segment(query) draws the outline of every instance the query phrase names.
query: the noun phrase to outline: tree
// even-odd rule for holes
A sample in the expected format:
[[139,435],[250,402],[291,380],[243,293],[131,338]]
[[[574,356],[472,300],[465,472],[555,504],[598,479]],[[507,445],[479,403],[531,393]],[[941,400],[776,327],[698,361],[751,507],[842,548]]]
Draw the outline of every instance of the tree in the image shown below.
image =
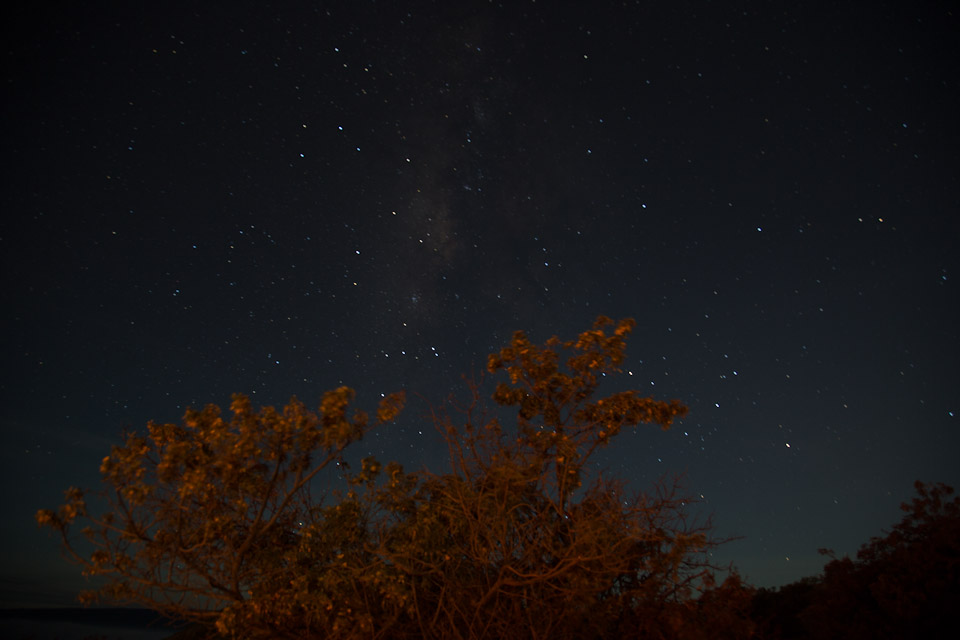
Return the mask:
[[[82,566],[85,575],[107,581],[99,589],[81,594],[81,601],[104,600],[144,605],[174,619],[212,624],[231,608],[250,599],[251,591],[285,570],[285,553],[298,541],[294,532],[318,510],[311,497],[311,480],[333,463],[344,463],[343,451],[373,427],[367,415],[359,411],[347,416],[353,391],[343,387],[325,394],[318,414],[309,410],[295,398],[280,412],[269,406],[255,413],[247,396],[235,395],[231,404],[232,418],[226,422],[217,406],[209,405],[199,412],[188,408],[181,425],[149,423],[147,437],[131,434],[103,460],[100,469],[105,489],[93,493],[70,487],[66,492],[66,503],[56,511],[42,510],[35,515],[39,524],[59,531],[67,556]],[[396,393],[381,400],[375,423],[388,422],[399,412],[405,397]],[[89,552],[81,552],[82,543],[69,534],[78,518],[90,523],[81,531]],[[90,497],[107,507],[102,515],[90,514],[87,503]]]
[[[926,484],[918,481],[914,484],[918,495],[900,507],[907,514],[888,534],[873,538],[861,547],[855,559],[834,557],[825,567],[823,577],[812,604],[800,615],[812,636],[826,638],[926,638],[954,637],[952,615],[960,606],[960,498],[952,497],[954,489],[942,483]],[[824,554],[833,555],[829,550],[820,550]]]
[[759,637],[771,640],[786,640],[811,637],[801,619],[801,615],[811,604],[819,592],[822,578],[818,577],[805,577],[798,581],[774,589],[760,588],[754,594],[752,606],[752,617],[756,624]]
[[[673,637],[694,612],[695,595],[712,587],[712,573],[701,553],[712,547],[707,524],[688,522],[684,499],[671,484],[660,484],[655,495],[630,494],[621,482],[592,473],[591,457],[627,427],[649,422],[665,429],[687,409],[678,403],[657,401],[630,390],[594,399],[600,379],[618,372],[634,322],[626,319],[615,325],[603,317],[590,329],[568,343],[555,338],[536,346],[521,332],[515,334],[510,345],[489,357],[488,371],[508,374],[492,394],[497,406],[515,410],[511,429],[485,410],[477,384],[466,406],[433,414],[433,421],[448,444],[451,472],[423,475],[415,503],[421,513],[384,537],[377,553],[417,579],[409,595],[418,611],[431,611],[429,620],[420,619],[419,636],[443,638],[550,638],[627,637],[659,633]],[[420,541],[426,533],[433,553],[424,555]],[[695,605],[710,609],[706,600]]]
[[[575,340],[534,345],[519,331],[508,346],[489,357],[488,372],[507,377],[495,386],[492,406],[483,402],[482,381],[468,383],[469,397],[431,410],[430,418],[449,448],[448,470],[407,473],[400,465],[364,458],[358,472],[343,471],[344,487],[312,501],[309,481],[334,461],[345,465],[344,448],[371,428],[365,415],[345,416],[352,393],[344,388],[326,394],[318,417],[293,400],[281,413],[269,408],[254,413],[245,397],[235,396],[232,421],[224,422],[215,406],[187,414],[182,426],[150,424],[148,439],[132,436],[103,462],[110,509],[104,516],[88,516],[84,492],[71,489],[60,512],[40,511],[37,520],[60,531],[68,552],[92,574],[110,578],[100,595],[139,602],[174,617],[202,621],[229,637],[352,638],[464,638],[747,637],[750,593],[733,573],[718,586],[706,554],[717,542],[709,537],[709,523],[689,518],[690,505],[673,482],[661,481],[650,494],[630,494],[623,483],[596,471],[591,457],[625,429],[649,422],[666,430],[687,408],[626,391],[595,399],[600,380],[618,373],[634,321],[602,318]],[[71,523],[81,516],[94,522],[87,535],[97,548],[88,556],[77,553],[69,535]],[[394,418],[403,400],[393,395],[380,404],[378,423]]]

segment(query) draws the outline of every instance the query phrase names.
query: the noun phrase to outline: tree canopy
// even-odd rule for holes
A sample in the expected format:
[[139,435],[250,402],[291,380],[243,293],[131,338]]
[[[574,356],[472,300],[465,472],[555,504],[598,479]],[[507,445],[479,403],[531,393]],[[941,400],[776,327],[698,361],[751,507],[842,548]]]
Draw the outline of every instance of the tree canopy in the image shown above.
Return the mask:
[[[174,619],[197,622],[227,638],[663,638],[749,637],[750,591],[733,572],[719,585],[707,554],[716,545],[708,523],[691,518],[690,503],[673,481],[662,480],[648,492],[631,492],[621,481],[598,471],[592,457],[625,429],[648,423],[666,429],[687,411],[684,406],[625,390],[596,398],[600,380],[619,373],[633,321],[602,318],[569,342],[554,338],[539,346],[518,331],[507,346],[489,357],[487,371],[501,378],[487,402],[480,383],[466,383],[466,397],[431,409],[429,417],[448,447],[447,469],[407,472],[401,465],[368,457],[351,469],[345,451],[371,430],[394,419],[405,404],[402,392],[382,399],[373,418],[352,407],[354,393],[346,387],[327,392],[315,412],[294,398],[285,407],[254,410],[247,396],[234,395],[228,420],[215,405],[187,412],[180,424],[149,424],[146,435],[131,434],[101,462],[102,490],[68,489],[63,507],[37,512],[37,522],[60,533],[65,551],[99,585],[85,598],[142,604]],[[74,527],[85,522],[80,540]]]
[[913,639],[952,638],[956,635],[952,615],[960,605],[960,498],[953,496],[954,489],[942,483],[925,483],[918,481],[915,485],[916,495],[910,502],[902,504],[904,518],[884,535],[874,537],[860,548],[855,558],[837,557],[831,550],[821,549],[821,553],[831,557],[821,576],[807,578],[774,591],[759,590],[754,601],[754,617],[763,636],[773,638]]
[[[942,638],[950,626],[948,617],[960,607],[960,498],[952,497],[954,489],[942,483],[927,484],[917,481],[915,485],[916,495],[910,502],[900,505],[906,516],[885,535],[874,537],[860,548],[855,558],[833,558],[825,567],[818,597],[801,616],[809,630],[820,637],[867,638]],[[825,554],[833,556],[829,550],[820,550]]]

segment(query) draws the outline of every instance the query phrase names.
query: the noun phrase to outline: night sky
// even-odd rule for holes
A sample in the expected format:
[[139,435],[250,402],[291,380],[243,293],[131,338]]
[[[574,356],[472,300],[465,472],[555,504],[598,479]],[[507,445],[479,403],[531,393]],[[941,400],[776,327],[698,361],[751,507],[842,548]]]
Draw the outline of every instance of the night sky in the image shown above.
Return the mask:
[[518,328],[537,341],[584,331],[598,314],[637,319],[622,383],[690,406],[690,415],[666,434],[653,426],[623,434],[602,457],[602,464],[644,490],[663,474],[684,473],[690,494],[703,496],[720,536],[744,536],[715,553],[760,587],[785,584],[821,570],[820,546],[848,553],[899,520],[915,479],[960,485],[960,295],[960,237],[958,19],[950,3],[846,3],[827,9],[763,2],[351,2],[209,3],[37,3],[29,15],[5,15],[2,224],[2,483],[5,506],[0,543],[0,602],[5,605],[69,604],[80,571],[60,558],[56,541],[32,521],[37,508],[55,507],[68,485],[97,486],[99,462],[124,430],[180,418],[187,405],[229,404],[231,392],[249,393],[257,405],[283,404],[293,395],[316,407],[324,390],[348,384],[367,408],[391,390],[417,393],[397,423],[372,434],[355,451],[439,469],[443,450],[424,414],[428,405],[464,388],[459,376],[478,371]]

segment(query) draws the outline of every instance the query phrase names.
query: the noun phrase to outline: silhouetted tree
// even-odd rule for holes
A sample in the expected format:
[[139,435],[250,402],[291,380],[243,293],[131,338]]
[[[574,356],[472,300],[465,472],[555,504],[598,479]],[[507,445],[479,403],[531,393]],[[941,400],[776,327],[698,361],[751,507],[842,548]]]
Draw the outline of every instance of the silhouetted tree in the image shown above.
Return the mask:
[[953,617],[960,606],[960,498],[952,497],[954,489],[941,483],[927,484],[917,481],[915,485],[917,497],[900,507],[907,515],[883,537],[874,537],[858,551],[856,561],[849,558],[834,559],[825,566],[823,579],[817,598],[801,616],[812,635],[819,638],[922,638],[955,637]]
[[810,637],[800,615],[813,603],[819,592],[821,577],[805,577],[796,582],[773,589],[762,588],[757,590],[753,598],[752,617],[756,623],[759,637],[771,640],[790,640]]
[[917,497],[900,507],[908,514],[887,535],[873,538],[858,551],[856,559],[835,557],[832,551],[821,549],[821,553],[832,557],[821,576],[806,578],[775,590],[759,589],[754,596],[752,615],[761,637],[776,639],[803,638],[953,638],[952,615],[960,603],[960,498],[951,498],[954,489],[943,484],[926,484],[916,482]]
[[[622,483],[596,472],[590,458],[624,429],[648,422],[666,428],[687,409],[676,402],[660,402],[631,391],[594,398],[600,379],[618,372],[633,321],[602,318],[575,340],[534,345],[519,331],[508,346],[489,358],[488,371],[507,374],[493,392],[494,406],[485,406],[480,384],[467,384],[470,395],[462,406],[451,402],[432,411],[432,420],[449,448],[449,471],[407,473],[400,465],[364,458],[356,472],[347,469],[342,451],[372,427],[362,412],[346,417],[352,392],[345,387],[326,394],[317,415],[294,400],[280,413],[269,407],[254,413],[246,397],[234,396],[232,420],[222,420],[216,407],[187,412],[183,425],[150,425],[148,437],[130,436],[102,462],[108,511],[102,516],[88,514],[85,492],[72,488],[59,512],[39,511],[37,521],[61,532],[67,552],[90,574],[108,578],[99,596],[140,603],[177,618],[204,622],[230,638],[686,638],[749,637],[751,591],[733,574],[718,586],[706,554],[717,542],[709,537],[709,523],[690,519],[690,504],[671,482],[660,482],[651,494],[630,494]],[[346,485],[318,500],[311,497],[311,479],[337,461]],[[95,545],[92,554],[80,554],[69,531],[78,517],[91,521],[85,536]],[[402,405],[402,396],[390,396],[381,403],[376,422],[392,420]],[[515,420],[501,421],[506,412],[515,412]]]

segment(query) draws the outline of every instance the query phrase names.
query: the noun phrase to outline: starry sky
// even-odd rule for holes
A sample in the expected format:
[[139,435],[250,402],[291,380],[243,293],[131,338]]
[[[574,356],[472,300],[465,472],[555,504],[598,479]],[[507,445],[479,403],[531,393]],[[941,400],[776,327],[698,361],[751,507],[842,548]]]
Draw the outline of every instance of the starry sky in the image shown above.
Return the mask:
[[180,418],[184,409],[248,392],[257,404],[282,404],[293,394],[315,406],[325,390],[349,384],[365,407],[401,387],[419,395],[397,423],[366,438],[357,451],[437,469],[443,452],[424,414],[427,402],[441,402],[520,328],[537,341],[584,331],[598,314],[637,319],[621,384],[689,404],[690,415],[666,434],[653,427],[622,435],[600,462],[641,490],[664,474],[685,473],[688,491],[703,498],[720,536],[743,536],[715,553],[758,586],[781,585],[821,570],[820,546],[847,554],[897,521],[916,479],[960,485],[960,351],[958,135],[958,18],[950,3],[882,2],[823,7],[764,2],[247,2],[226,4],[44,3],[5,18],[2,225],[2,488],[7,512],[0,525],[0,604],[68,604],[80,580],[31,517],[38,508],[56,506],[68,485],[97,486],[99,462],[123,430]]

